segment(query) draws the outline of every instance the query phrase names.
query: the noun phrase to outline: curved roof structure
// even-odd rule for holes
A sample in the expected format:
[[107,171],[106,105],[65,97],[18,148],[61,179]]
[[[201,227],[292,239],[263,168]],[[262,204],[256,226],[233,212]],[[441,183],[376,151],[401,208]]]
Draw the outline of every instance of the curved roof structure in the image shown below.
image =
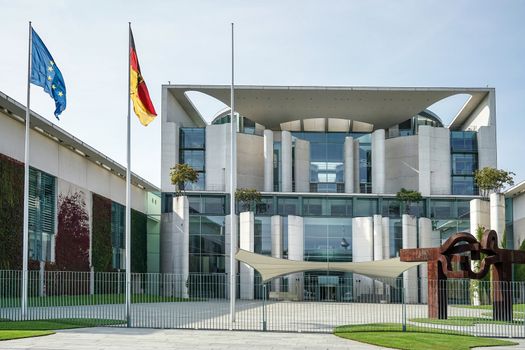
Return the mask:
[[[386,128],[400,123],[412,117],[442,99],[459,94],[470,94],[471,98],[467,101],[454,120],[464,120],[469,116],[492,89],[488,88],[406,88],[352,87],[300,87],[278,86],[237,86],[235,91],[236,111],[253,121],[273,130],[280,130],[281,123],[299,120],[318,118],[334,118],[358,121],[373,124],[375,129]],[[203,123],[203,118],[188,98],[186,92],[197,91],[213,97],[227,105],[230,103],[230,87],[225,85],[206,86],[198,85],[167,85],[163,86],[171,93],[190,117],[199,124]]]

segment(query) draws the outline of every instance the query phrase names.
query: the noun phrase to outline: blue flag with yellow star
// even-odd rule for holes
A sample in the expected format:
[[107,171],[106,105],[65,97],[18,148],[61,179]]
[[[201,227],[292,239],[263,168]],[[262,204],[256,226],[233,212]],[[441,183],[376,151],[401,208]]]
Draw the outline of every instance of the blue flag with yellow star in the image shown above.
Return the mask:
[[31,76],[31,83],[43,87],[45,92],[46,92],[54,99],[56,108],[54,113],[57,118],[66,109],[66,86],[62,75],[53,58],[36,32],[32,28],[32,43]]

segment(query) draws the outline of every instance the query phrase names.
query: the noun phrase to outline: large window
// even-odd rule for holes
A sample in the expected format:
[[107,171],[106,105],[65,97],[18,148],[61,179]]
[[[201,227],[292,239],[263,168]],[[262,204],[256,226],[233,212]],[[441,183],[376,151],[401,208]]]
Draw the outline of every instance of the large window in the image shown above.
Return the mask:
[[224,216],[200,215],[190,215],[189,236],[190,244],[189,251],[190,273],[225,273],[225,221]]
[[474,195],[478,193],[478,189],[475,185],[474,177],[474,173],[478,168],[478,163],[477,134],[473,131],[451,131],[450,138],[451,145],[452,167],[451,171],[452,181],[452,194],[461,195]]
[[198,172],[199,176],[197,183],[191,183],[185,184],[185,189],[190,190],[205,190],[205,128],[181,128],[179,134],[180,138],[179,157],[179,162],[188,164],[189,165]]
[[51,260],[51,243],[55,230],[56,185],[55,184],[55,177],[33,168],[30,168],[29,177],[29,254],[29,258],[34,260],[47,261]]
[[331,218],[304,218],[304,261],[352,261],[352,220],[340,218],[339,219]]

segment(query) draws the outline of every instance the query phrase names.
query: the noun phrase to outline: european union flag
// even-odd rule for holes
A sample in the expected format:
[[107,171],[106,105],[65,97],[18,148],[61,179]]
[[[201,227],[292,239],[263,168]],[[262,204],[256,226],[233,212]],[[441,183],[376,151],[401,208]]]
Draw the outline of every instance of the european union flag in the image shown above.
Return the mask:
[[32,28],[32,50],[31,73],[31,83],[43,87],[45,92],[46,92],[54,99],[56,108],[54,113],[57,118],[66,107],[66,86],[62,75],[53,58],[36,32]]

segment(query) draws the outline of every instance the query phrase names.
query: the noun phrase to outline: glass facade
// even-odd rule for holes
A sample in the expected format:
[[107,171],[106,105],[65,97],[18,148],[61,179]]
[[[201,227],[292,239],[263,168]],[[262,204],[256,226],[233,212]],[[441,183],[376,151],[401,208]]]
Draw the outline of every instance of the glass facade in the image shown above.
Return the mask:
[[125,207],[118,203],[112,202],[111,223],[111,231],[112,253],[112,267],[115,269],[125,269]]
[[43,261],[51,261],[51,243],[55,232],[56,190],[56,180],[54,176],[30,167],[29,178],[29,259]]
[[344,192],[344,144],[346,136],[351,136],[359,141],[360,172],[359,173],[361,193],[371,193],[371,155],[370,134],[364,133],[324,132],[292,132],[292,137],[304,140],[309,141],[310,145],[310,192]]
[[205,190],[205,128],[191,128],[180,128],[179,137],[180,146],[179,149],[179,162],[188,164],[200,174],[196,183],[187,183],[184,187],[188,190]]
[[473,195],[478,194],[478,190],[474,180],[474,173],[478,168],[477,132],[472,131],[450,131],[451,157],[452,194],[461,195]]
[[304,261],[316,261],[337,262],[352,261],[352,219],[344,218],[320,218],[308,217],[304,219]]

